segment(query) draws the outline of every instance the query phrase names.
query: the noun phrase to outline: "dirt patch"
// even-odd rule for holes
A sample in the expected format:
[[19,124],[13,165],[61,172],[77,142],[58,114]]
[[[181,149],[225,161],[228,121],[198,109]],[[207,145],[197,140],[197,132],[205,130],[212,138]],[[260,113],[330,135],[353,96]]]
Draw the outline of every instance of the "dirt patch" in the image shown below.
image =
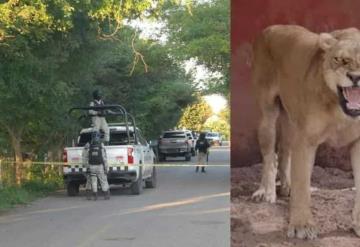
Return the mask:
[[232,247],[329,247],[333,246],[340,247],[360,247],[360,238],[356,237],[351,228],[351,213],[353,205],[354,194],[352,173],[343,171],[336,168],[328,168],[314,167],[312,179],[312,211],[320,233],[318,240],[308,241],[288,239],[286,236],[286,232],[288,221],[288,208],[289,198],[280,197],[275,204],[263,203],[254,203],[248,199],[257,188],[261,177],[261,165],[255,165],[251,167],[233,168],[231,172],[232,176],[231,203],[231,239]]

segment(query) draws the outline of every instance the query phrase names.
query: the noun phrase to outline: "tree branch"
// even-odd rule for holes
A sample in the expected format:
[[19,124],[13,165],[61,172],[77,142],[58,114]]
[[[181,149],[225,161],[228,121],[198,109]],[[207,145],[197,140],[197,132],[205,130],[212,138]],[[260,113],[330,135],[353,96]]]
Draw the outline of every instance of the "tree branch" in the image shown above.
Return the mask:
[[140,58],[142,62],[143,63],[146,74],[148,71],[148,66],[145,61],[144,58],[144,57],[135,47],[135,36],[136,38],[137,31],[135,31],[135,32],[132,39],[132,43],[131,43],[134,55],[134,59],[132,68],[130,72],[130,76],[132,75],[139,60]]

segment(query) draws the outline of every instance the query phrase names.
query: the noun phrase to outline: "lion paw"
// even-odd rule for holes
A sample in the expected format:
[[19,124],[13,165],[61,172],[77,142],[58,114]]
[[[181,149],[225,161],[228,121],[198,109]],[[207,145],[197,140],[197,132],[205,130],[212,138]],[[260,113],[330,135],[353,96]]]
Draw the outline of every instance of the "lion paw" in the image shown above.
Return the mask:
[[286,197],[290,196],[290,187],[288,186],[282,186],[281,185],[280,190],[279,192],[281,196]]
[[257,191],[253,193],[252,197],[252,201],[253,200],[257,202],[266,201],[264,202],[275,203],[276,201],[276,193],[275,191],[271,191],[271,192],[265,190],[265,188],[260,187]]
[[356,234],[356,235],[360,237],[360,207],[355,206],[354,210],[353,211],[353,229]]
[[355,226],[354,224],[353,229],[354,231],[357,236],[360,237],[360,226]]
[[290,225],[288,229],[287,235],[289,238],[293,238],[306,239],[312,240],[316,238],[317,238],[318,232],[317,228],[313,225],[309,224],[305,225],[299,226]]

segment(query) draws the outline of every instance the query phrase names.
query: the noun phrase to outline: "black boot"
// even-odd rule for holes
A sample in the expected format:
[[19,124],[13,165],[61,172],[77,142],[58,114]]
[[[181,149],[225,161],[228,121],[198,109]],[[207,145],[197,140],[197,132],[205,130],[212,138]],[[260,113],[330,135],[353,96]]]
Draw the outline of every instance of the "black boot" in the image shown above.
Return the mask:
[[199,170],[199,166],[196,166],[196,172],[200,171]]
[[205,167],[202,167],[201,172],[203,173],[207,172],[205,170]]
[[97,199],[97,192],[93,192],[93,200],[96,201]]
[[86,190],[85,194],[86,192],[86,198],[87,200],[91,200],[91,190]]
[[104,198],[105,200],[109,200],[110,198],[110,191],[108,190],[104,192]]

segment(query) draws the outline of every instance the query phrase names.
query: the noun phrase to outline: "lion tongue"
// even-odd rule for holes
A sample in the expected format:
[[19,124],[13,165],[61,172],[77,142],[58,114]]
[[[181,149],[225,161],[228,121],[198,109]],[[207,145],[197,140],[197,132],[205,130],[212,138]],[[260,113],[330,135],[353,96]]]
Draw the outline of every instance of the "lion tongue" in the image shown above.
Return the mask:
[[356,87],[346,87],[348,88],[344,88],[344,97],[346,98],[347,102],[348,103],[346,105],[348,109],[359,110],[360,108],[360,88]]

